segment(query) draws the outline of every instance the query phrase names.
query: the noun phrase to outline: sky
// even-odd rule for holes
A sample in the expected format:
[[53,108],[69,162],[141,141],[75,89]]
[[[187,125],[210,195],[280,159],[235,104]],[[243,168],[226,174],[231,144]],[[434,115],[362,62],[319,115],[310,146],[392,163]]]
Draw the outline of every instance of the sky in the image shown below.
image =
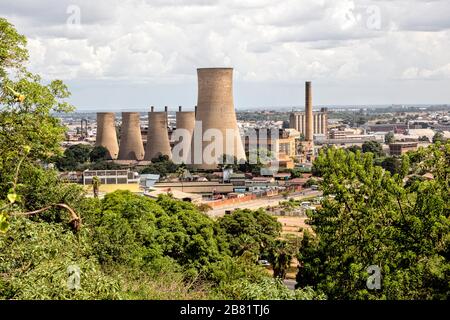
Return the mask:
[[197,103],[197,80],[196,69],[202,67],[234,67],[234,89],[235,105],[238,109],[283,106],[304,106],[304,81],[313,81],[313,105],[442,104],[450,104],[450,1],[446,0],[225,0],[78,0],[0,0],[0,15],[13,23],[19,32],[27,36],[30,54],[29,69],[43,76],[43,80],[61,79],[67,83],[72,94],[70,102],[81,110],[130,110],[154,105],[157,110],[167,105],[174,110],[179,104],[189,109]]

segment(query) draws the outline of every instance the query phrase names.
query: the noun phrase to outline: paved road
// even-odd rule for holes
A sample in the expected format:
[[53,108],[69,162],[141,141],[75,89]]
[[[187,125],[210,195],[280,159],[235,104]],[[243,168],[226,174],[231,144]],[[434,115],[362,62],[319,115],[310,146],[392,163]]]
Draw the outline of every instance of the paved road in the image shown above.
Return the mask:
[[[208,212],[208,216],[216,217],[223,216],[226,210],[245,209],[250,209],[255,210],[260,208],[264,208],[268,206],[277,206],[281,202],[287,200],[283,196],[279,195],[280,196],[269,197],[263,198],[241,203],[235,204],[228,206],[216,208]],[[319,191],[307,190],[301,193],[297,193],[289,195],[289,198],[293,198],[296,200],[300,200],[314,196],[321,196],[323,192]]]

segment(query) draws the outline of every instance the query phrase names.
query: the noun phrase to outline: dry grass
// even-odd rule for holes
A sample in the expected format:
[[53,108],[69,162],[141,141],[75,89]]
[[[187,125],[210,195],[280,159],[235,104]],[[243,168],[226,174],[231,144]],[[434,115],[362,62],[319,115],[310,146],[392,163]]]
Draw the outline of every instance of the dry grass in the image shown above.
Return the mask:
[[284,216],[278,216],[277,219],[282,225],[282,235],[289,235],[287,234],[294,235],[300,237],[302,236],[302,232],[299,232],[300,228],[307,229],[311,231],[312,230],[310,226],[305,223],[307,219],[306,217]]

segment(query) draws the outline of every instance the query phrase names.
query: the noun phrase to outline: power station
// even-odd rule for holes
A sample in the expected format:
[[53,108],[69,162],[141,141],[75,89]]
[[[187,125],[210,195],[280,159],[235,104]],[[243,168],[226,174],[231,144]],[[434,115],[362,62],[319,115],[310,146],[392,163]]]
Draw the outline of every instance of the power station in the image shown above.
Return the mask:
[[144,150],[141,133],[140,122],[140,114],[137,112],[122,112],[122,122],[120,135],[119,160],[135,160],[139,161],[144,159]]
[[[227,155],[236,157],[238,161],[246,158],[236,119],[233,97],[233,68],[201,68],[197,69],[198,81],[198,97],[196,117],[196,126],[193,134],[191,148],[191,160],[195,167],[201,169],[216,169],[218,161],[223,155]],[[217,150],[210,145],[215,141],[207,141],[204,135],[207,131],[211,134],[220,132],[223,138],[221,150]]]
[[[110,112],[97,114],[97,136],[96,145],[103,146],[108,149],[110,160],[141,161],[149,161],[161,155],[166,155],[176,163],[184,163],[198,169],[207,170],[215,170],[225,155],[234,158],[238,161],[246,161],[246,156],[237,122],[233,94],[233,68],[197,68],[198,87],[197,105],[194,112],[185,112],[180,106],[176,116],[176,129],[169,138],[168,107],[162,112],[155,112],[153,105],[148,115],[148,125],[146,146],[144,151],[140,122],[140,112],[123,112],[119,143],[118,144],[115,123],[115,114]],[[314,133],[327,133],[327,119],[326,110],[322,108],[321,113],[313,114],[311,81],[307,81],[305,85],[305,113],[291,113],[290,118],[290,127],[294,128],[303,133],[305,138],[302,142],[302,152],[305,160],[312,161],[314,144]],[[173,139],[173,150],[169,140]]]
[[171,160],[172,156],[168,133],[168,122],[167,115],[168,109],[166,106],[164,112],[155,112],[153,105],[151,108],[151,112],[148,113],[148,128],[147,141],[144,160],[150,161],[155,158],[162,155],[167,155]]
[[96,146],[101,146],[105,147],[108,151],[108,158],[113,160],[117,159],[119,151],[119,147],[117,139],[116,129],[115,124],[115,113],[111,112],[106,112],[104,113],[97,113],[97,119]]

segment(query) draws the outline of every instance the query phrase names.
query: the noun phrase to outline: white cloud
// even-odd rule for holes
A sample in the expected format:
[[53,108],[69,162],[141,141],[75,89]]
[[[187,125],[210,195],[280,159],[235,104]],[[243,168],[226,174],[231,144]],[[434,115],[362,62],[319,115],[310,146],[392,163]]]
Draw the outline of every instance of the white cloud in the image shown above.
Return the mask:
[[[235,67],[237,80],[261,83],[297,83],[306,79],[321,80],[331,83],[384,83],[401,79],[449,79],[450,51],[450,3],[446,1],[433,1],[307,0],[220,0],[212,1],[204,0],[186,1],[180,0],[70,1],[41,1],[38,6],[35,1],[18,0],[0,4],[0,11],[15,23],[17,28],[28,36],[32,70],[50,78],[78,81],[85,80],[98,80],[158,83],[182,83],[194,81],[196,67],[219,66]],[[82,25],[77,29],[68,27],[66,9],[69,4],[79,5]],[[372,28],[374,16],[369,8],[375,8],[379,15],[379,28]]]

